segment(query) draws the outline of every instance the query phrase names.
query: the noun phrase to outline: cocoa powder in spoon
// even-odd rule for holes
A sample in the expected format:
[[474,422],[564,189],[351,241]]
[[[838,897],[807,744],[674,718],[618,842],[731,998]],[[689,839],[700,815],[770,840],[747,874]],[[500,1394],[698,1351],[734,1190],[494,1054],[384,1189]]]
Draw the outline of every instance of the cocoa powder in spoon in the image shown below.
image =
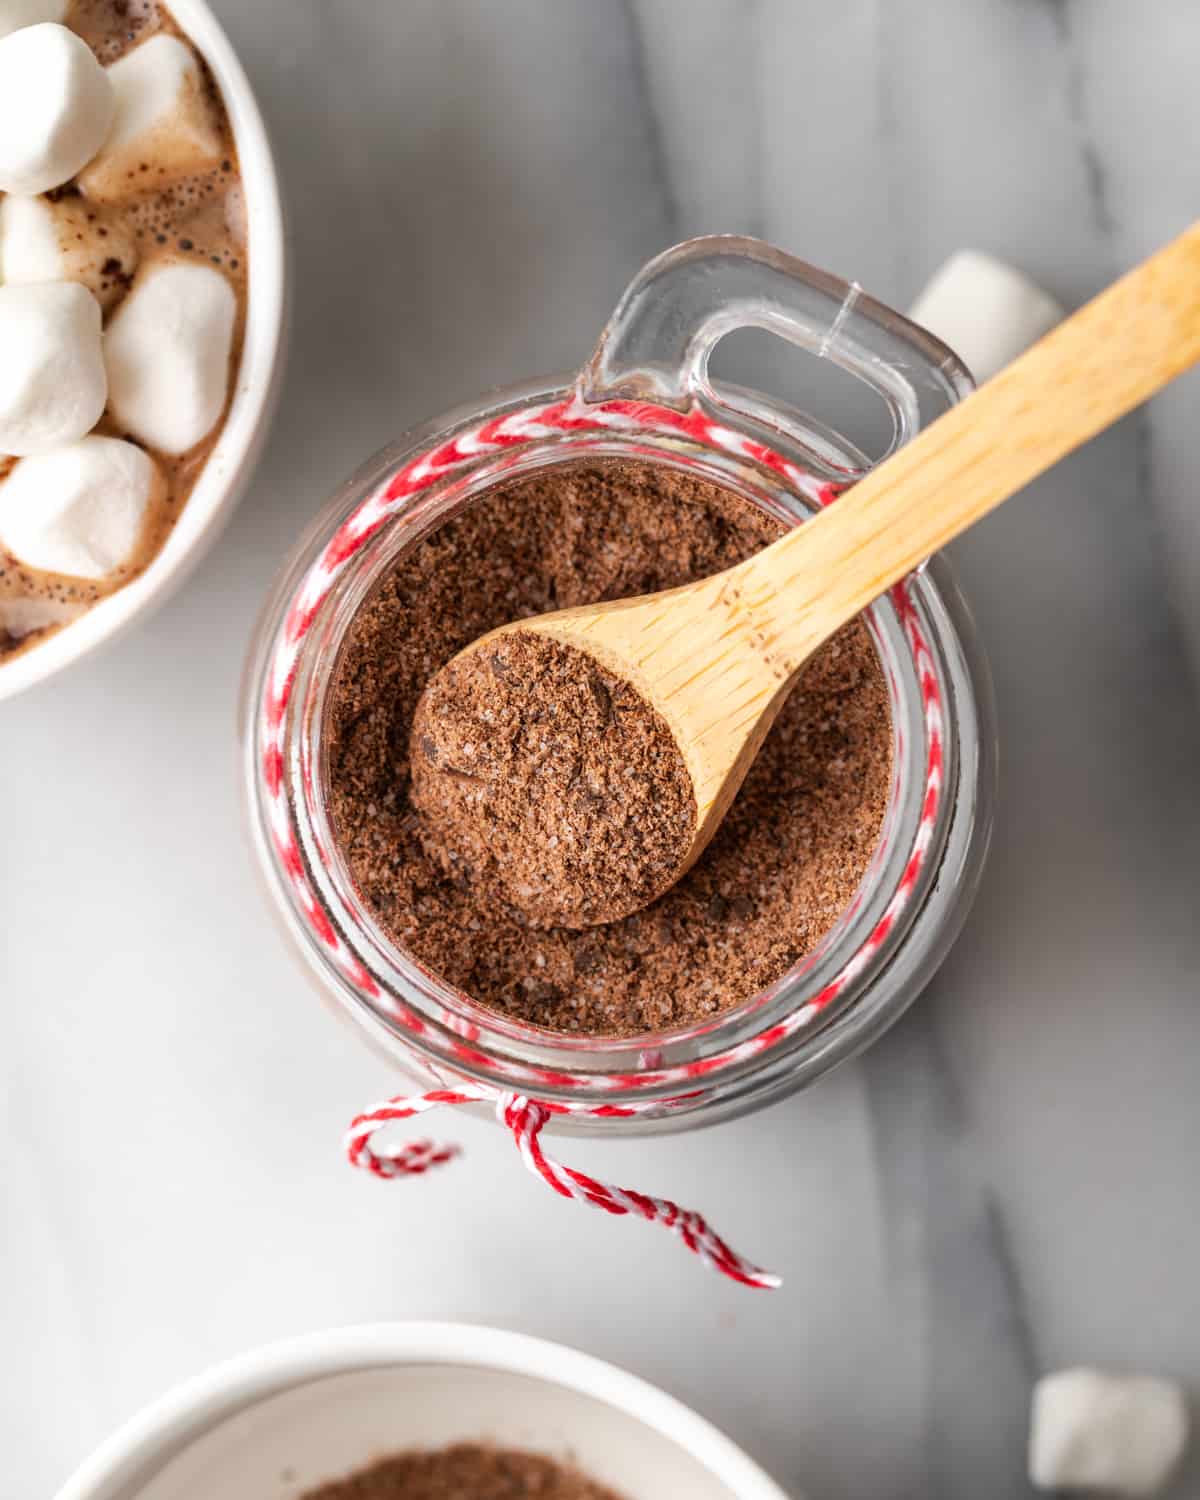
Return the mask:
[[696,824],[696,805],[688,769],[665,720],[632,686],[577,649],[531,631],[506,633],[450,662],[428,685],[417,708],[410,744],[413,805],[421,819],[425,849],[451,879],[461,874],[482,897],[488,895],[520,912],[531,926],[582,928],[610,920],[614,895],[639,907],[672,882],[688,851]]

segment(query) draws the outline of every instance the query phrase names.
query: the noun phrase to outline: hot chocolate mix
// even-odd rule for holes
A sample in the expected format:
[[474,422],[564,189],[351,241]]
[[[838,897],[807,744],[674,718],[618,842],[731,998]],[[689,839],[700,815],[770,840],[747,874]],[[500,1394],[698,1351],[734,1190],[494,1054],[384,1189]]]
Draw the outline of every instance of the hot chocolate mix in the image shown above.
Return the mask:
[[362,898],[398,946],[478,1002],[535,1025],[568,1032],[630,1036],[695,1023],[742,1002],[776,980],[816,945],[847,907],[871,861],[887,804],[891,777],[891,724],[886,683],[868,632],[858,621],[843,629],[812,660],[782,710],[720,829],[695,867],[653,904],[615,923],[579,930],[538,926],[498,896],[496,882],[466,860],[448,861],[413,803],[409,742],[417,704],[429,679],[465,646],[499,625],[560,608],[670,588],[733,566],[781,535],[785,526],[731,491],[659,465],[608,460],[560,466],[498,487],[416,543],[389,570],[352,622],[334,670],[326,725],[330,811],[336,839]]
[[539,1455],[478,1444],[459,1444],[440,1450],[402,1454],[384,1459],[345,1479],[332,1482],[306,1494],[301,1500],[620,1500],[615,1494],[576,1471]]
[[481,898],[493,894],[537,927],[586,927],[608,919],[614,891],[631,906],[642,905],[671,883],[690,846],[696,823],[696,803],[687,767],[665,720],[627,681],[609,672],[584,652],[528,630],[503,634],[458,658],[437,674],[420,699],[410,740],[412,802],[421,821],[424,847],[452,879],[461,874]]

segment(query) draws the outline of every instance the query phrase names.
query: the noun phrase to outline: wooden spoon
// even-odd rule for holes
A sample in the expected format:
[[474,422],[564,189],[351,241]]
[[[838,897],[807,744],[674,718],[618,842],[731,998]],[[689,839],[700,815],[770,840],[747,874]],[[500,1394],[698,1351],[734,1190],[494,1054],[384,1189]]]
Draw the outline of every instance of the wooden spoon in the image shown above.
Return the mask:
[[[565,610],[506,626],[468,647],[462,657],[510,631],[539,633],[585,653],[632,686],[665,719],[690,776],[696,807],[695,826],[675,868],[651,894],[658,895],[690,867],[712,837],[800,670],[823,642],[912,569],[1086,440],[1103,430],[1200,359],[1200,222],[1086,306],[856,485],[833,506],[738,566],[703,581],[649,596]],[[593,910],[579,925],[614,919],[651,900],[633,881],[615,886],[602,914]]]

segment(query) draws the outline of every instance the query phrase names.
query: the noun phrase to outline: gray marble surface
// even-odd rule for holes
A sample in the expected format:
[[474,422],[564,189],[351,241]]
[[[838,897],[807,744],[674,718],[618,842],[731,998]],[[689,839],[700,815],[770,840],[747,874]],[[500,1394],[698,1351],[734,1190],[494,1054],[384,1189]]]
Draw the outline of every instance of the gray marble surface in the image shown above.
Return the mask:
[[[1072,305],[1194,217],[1200,200],[1200,8],[1183,0],[843,0],[215,0],[260,89],[290,194],[297,289],[293,358],[280,418],[258,481],[217,552],[164,612],[97,660],[3,708],[0,735],[3,1043],[0,1440],[6,1496],[44,1496],[113,1425],[175,1380],[258,1341],[335,1322],[433,1315],[497,1322],[580,1345],[661,1383],[724,1426],[787,1485],[815,1500],[1021,1497],[1028,1386],[1038,1371],[1079,1360],[1148,1367],[1200,1387],[1200,913],[1197,900],[1200,613],[1200,383],[1188,378],[1011,504],[956,550],[995,671],[1004,762],[995,850],[969,927],[923,1001],[867,1058],[769,1112],[694,1138],[571,1148],[573,1162],[694,1203],[787,1279],[781,1293],[755,1297],[709,1279],[662,1234],[558,1203],[519,1170],[498,1130],[450,1121],[471,1154],[456,1170],[413,1185],[377,1185],[342,1166],[338,1138],[348,1115],[389,1088],[384,1067],[316,1005],[267,922],[242,845],[234,784],[233,707],[245,643],[272,569],[328,492],[366,454],[411,423],[499,382],[580,363],[625,281],[650,254],[692,233],[734,229],[762,235],[903,307],[946,253],[968,244],[1012,258]],[[1175,1493],[1200,1495],[1198,1457]],[[773,379],[801,378],[760,350]]]

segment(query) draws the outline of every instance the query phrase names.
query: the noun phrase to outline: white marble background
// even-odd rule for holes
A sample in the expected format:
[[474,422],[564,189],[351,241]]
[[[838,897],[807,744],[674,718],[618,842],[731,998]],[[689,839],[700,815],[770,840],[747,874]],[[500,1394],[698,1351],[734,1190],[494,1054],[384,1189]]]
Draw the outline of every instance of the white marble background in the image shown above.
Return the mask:
[[[261,91],[291,198],[298,303],[291,374],[267,462],[225,540],[180,598],[102,658],[0,710],[1,1079],[0,1492],[45,1497],[94,1443],[168,1384],[253,1343],[335,1322],[427,1315],[492,1321],[574,1343],[656,1380],[718,1421],[786,1483],[816,1500],[1006,1500],[1026,1494],[1022,1455],[1029,1381],[1040,1370],[1079,1359],[1146,1366],[1200,1385],[1200,913],[1197,900],[1200,610],[1200,383],[1186,379],[982,526],[957,554],[996,671],[1004,773],[994,854],[971,924],[924,1002],[866,1059],[773,1111],[692,1139],[571,1148],[573,1161],[695,1204],[787,1279],[781,1293],[753,1296],[708,1279],[664,1234],[558,1203],[520,1171],[499,1131],[448,1120],[470,1148],[466,1163],[416,1185],[380,1185],[343,1167],[338,1138],[350,1114],[389,1088],[383,1066],[315,1004],[266,920],[243,850],[234,787],[233,706],[244,646],[268,579],[297,531],[351,466],[409,424],[498,382],[580,362],[627,277],[668,242],[715,229],[759,233],[903,306],[946,253],[968,243],[1012,258],[1073,304],[1184,225],[1200,208],[1200,7],[1182,0],[347,0],[215,0]],[[1200,1494],[1200,1458],[1176,1492]]]

